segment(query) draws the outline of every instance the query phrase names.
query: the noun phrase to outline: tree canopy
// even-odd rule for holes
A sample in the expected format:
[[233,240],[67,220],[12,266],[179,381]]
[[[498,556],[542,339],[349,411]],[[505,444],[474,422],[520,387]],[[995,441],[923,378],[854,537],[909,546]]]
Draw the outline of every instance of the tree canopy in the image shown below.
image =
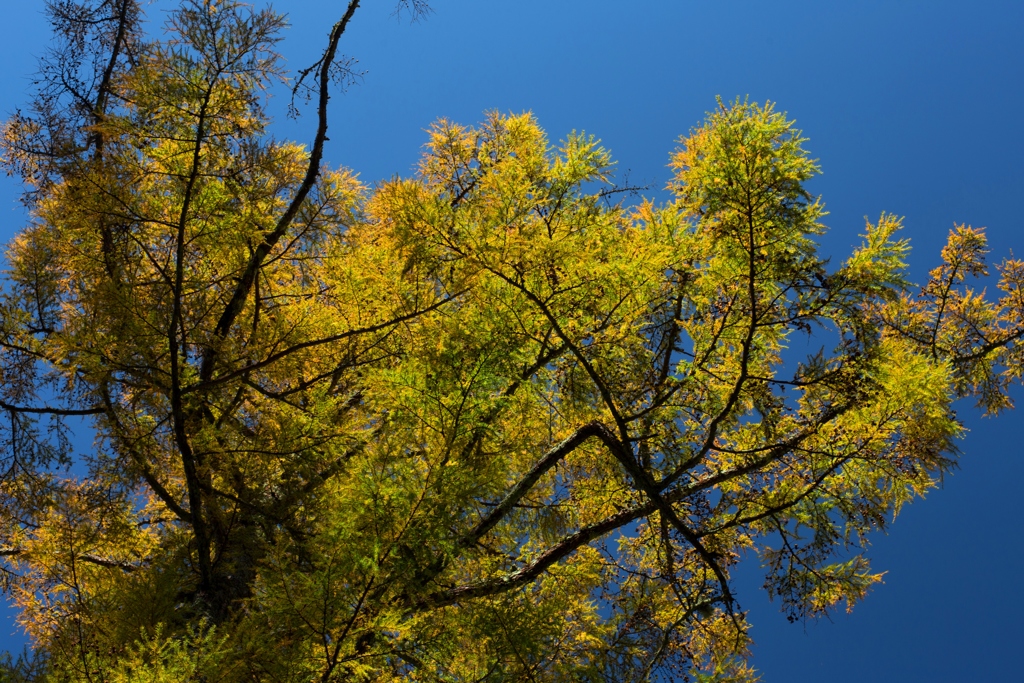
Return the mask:
[[[888,214],[865,226],[862,246],[836,267],[818,253],[824,207],[804,186],[819,171],[794,123],[768,103],[721,102],[672,154],[672,201],[628,206],[612,180],[613,160],[594,138],[573,132],[553,145],[530,114],[487,114],[477,127],[437,121],[415,176],[367,186],[352,171],[323,165],[330,87],[341,70],[336,51],[358,1],[334,24],[321,60],[298,76],[316,106],[315,134],[309,147],[270,136],[263,91],[283,73],[274,50],[283,18],[230,0],[184,0],[161,39],[147,37],[134,0],[52,4],[64,37],[45,61],[34,109],[6,122],[3,162],[26,180],[31,221],[10,244],[0,310],[0,402],[4,465],[0,488],[0,542],[5,584],[35,645],[36,661],[7,673],[54,681],[565,680],[579,681],[754,680],[747,658],[748,626],[729,573],[746,556],[764,565],[766,589],[794,620],[851,607],[879,580],[862,552],[865,539],[951,467],[961,429],[952,400],[970,396],[992,414],[1010,406],[1007,390],[1024,369],[1024,261],[1002,260],[996,299],[973,290],[968,279],[986,274],[984,233],[958,226],[923,288],[909,285],[899,219]],[[805,335],[822,349],[799,362],[788,348]],[[91,450],[75,452],[73,429],[95,434]]]

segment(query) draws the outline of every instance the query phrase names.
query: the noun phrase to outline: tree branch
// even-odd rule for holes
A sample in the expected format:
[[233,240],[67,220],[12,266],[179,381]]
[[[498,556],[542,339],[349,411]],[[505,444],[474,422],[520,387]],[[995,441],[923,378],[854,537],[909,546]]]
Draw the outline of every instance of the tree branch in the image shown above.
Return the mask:
[[105,412],[104,407],[97,407],[82,409],[66,409],[47,407],[39,407],[17,406],[0,400],[0,409],[22,414],[40,414],[62,416],[84,416],[101,414]]
[[[242,309],[245,301],[253,287],[259,270],[265,258],[289,228],[319,176],[324,144],[327,139],[330,71],[336,55],[339,42],[361,0],[350,0],[346,11],[341,20],[332,27],[327,47],[319,64],[318,78],[319,86],[317,114],[318,124],[305,175],[289,205],[272,230],[264,235],[264,241],[257,246],[249,260],[236,288],[216,325],[214,335],[224,339]],[[217,352],[211,347],[206,350],[200,370],[200,381],[208,381],[212,375]]]
[[506,495],[497,506],[468,533],[458,541],[459,547],[464,549],[473,546],[489,531],[504,518],[529,491],[542,476],[586,440],[597,435],[602,426],[598,422],[592,422],[578,429],[546,454],[530,470]]

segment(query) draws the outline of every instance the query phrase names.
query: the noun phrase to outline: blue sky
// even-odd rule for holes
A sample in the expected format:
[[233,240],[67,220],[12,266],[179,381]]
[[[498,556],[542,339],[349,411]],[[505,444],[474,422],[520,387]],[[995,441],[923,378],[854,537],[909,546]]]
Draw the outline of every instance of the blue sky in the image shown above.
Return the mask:
[[[809,185],[830,211],[823,249],[840,260],[859,239],[865,219],[885,211],[903,216],[913,246],[911,278],[921,282],[955,222],[987,227],[994,258],[1024,253],[1024,229],[1018,205],[1024,194],[1024,141],[1019,122],[1024,103],[1024,2],[891,0],[850,2],[635,0],[629,3],[600,0],[433,0],[434,14],[416,24],[393,16],[394,0],[365,0],[341,46],[367,72],[362,82],[334,100],[327,161],[355,169],[368,182],[412,171],[431,121],[441,117],[474,124],[486,110],[533,111],[554,142],[573,129],[597,135],[618,161],[619,179],[652,186],[647,195],[664,199],[668,156],[679,139],[715,105],[715,95],[773,101],[799,123],[825,173]],[[1020,615],[1024,613],[1024,529],[1017,503],[1024,476],[1024,421],[1019,411],[984,420],[967,404],[959,409],[971,432],[961,443],[961,467],[934,493],[907,508],[886,536],[877,536],[870,557],[887,578],[852,614],[791,626],[761,592],[756,560],[740,570],[736,587],[754,625],[755,661],[767,681],[1019,681]],[[40,0],[28,0],[5,7],[6,34],[0,44],[0,110],[7,114],[28,100],[34,64],[48,37]],[[295,0],[275,4],[292,19],[279,49],[294,69],[313,61],[328,27],[344,9],[341,1]],[[7,240],[24,224],[14,180],[0,178],[0,239]],[[277,136],[309,140],[312,116],[289,123],[280,102]],[[161,24],[163,2],[149,7],[154,26]],[[15,628],[9,621],[0,621],[0,639]]]

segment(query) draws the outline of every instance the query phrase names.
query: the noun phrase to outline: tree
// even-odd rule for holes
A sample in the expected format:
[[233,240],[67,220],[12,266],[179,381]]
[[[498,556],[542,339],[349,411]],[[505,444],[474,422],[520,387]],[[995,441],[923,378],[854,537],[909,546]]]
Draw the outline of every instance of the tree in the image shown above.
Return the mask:
[[[182,3],[163,42],[145,39],[134,1],[54,4],[69,41],[49,58],[34,113],[13,118],[5,128],[5,161],[26,178],[33,219],[8,249],[9,278],[0,309],[0,389],[6,462],[0,519],[7,586],[35,643],[41,680],[635,680],[691,674],[701,680],[750,680],[745,619],[728,575],[744,553],[756,553],[767,570],[766,588],[795,620],[854,605],[878,580],[860,551],[863,539],[950,467],[959,424],[950,401],[973,395],[989,413],[1008,407],[1007,386],[1021,377],[1024,263],[1008,259],[1000,265],[1002,297],[993,303],[969,288],[967,278],[985,273],[983,234],[965,226],[954,231],[928,284],[914,293],[903,276],[908,249],[891,215],[866,226],[862,248],[831,271],[816,251],[823,205],[803,188],[817,170],[792,122],[768,104],[721,103],[673,154],[675,200],[665,206],[617,204],[609,154],[593,139],[576,133],[554,148],[531,116],[490,114],[477,128],[438,121],[416,176],[365,188],[350,171],[322,167],[328,99],[339,43],[358,2],[333,27],[322,59],[301,75],[317,105],[317,128],[310,148],[269,137],[261,92],[281,74],[273,49],[282,18],[228,1]],[[786,345],[800,333],[820,337],[823,351],[796,364]],[[80,420],[96,433],[93,450],[75,455],[67,432]]]

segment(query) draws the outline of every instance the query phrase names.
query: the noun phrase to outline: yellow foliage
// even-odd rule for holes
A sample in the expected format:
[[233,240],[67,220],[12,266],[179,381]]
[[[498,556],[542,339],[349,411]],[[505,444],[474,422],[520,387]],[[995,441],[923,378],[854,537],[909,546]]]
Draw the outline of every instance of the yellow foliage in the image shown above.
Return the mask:
[[[961,427],[950,406],[954,398],[971,395],[992,413],[1008,406],[1007,386],[1020,378],[1024,264],[1004,262],[999,301],[969,289],[966,278],[985,273],[983,233],[959,226],[923,290],[909,291],[898,219],[884,213],[846,263],[832,270],[816,251],[825,207],[803,187],[818,170],[794,124],[768,104],[721,103],[672,155],[674,201],[629,207],[611,202],[613,160],[594,138],[575,132],[553,146],[532,115],[489,113],[477,127],[435,122],[416,174],[368,187],[352,171],[320,167],[320,140],[309,148],[268,138],[259,94],[278,69],[271,49],[280,17],[228,2],[186,2],[172,17],[173,41],[149,44],[109,82],[114,104],[74,133],[80,142],[59,165],[26,151],[45,128],[17,118],[4,127],[5,164],[31,176],[33,219],[8,247],[8,280],[0,301],[0,395],[8,462],[0,484],[0,549],[21,618],[54,681],[641,680],[658,672],[690,672],[697,680],[750,681],[748,625],[730,586],[730,569],[747,553],[761,557],[769,591],[795,619],[854,605],[880,580],[859,553],[866,539],[949,468]],[[828,328],[834,345],[793,368],[790,338]],[[76,418],[96,432],[93,451],[74,456],[65,432]]]

